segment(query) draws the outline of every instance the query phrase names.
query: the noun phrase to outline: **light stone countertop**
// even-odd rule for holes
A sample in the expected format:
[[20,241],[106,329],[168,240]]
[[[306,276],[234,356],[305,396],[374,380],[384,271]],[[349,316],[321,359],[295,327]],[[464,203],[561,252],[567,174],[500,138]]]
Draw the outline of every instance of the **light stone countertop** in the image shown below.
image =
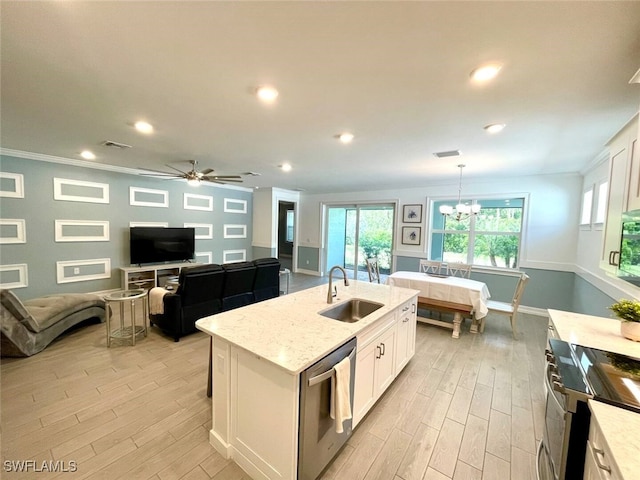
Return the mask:
[[322,316],[317,313],[331,307],[327,302],[328,285],[322,285],[203,318],[196,322],[196,327],[210,335],[219,337],[268,361],[292,374],[296,375],[329,353],[355,336],[361,331],[419,293],[415,290],[360,281],[350,280],[350,286],[345,287],[341,278],[332,284],[337,286],[338,294],[333,300],[333,305],[352,298],[360,298],[384,304],[381,308],[355,323],[345,323]]
[[640,468],[640,434],[640,414],[597,401],[589,400],[589,407],[592,413],[592,422],[595,417],[598,425],[613,457],[614,462],[621,474],[623,479],[628,480],[637,479]]
[[615,318],[610,318],[586,315],[577,313],[549,309],[548,313],[558,335],[561,340],[571,343],[640,358],[640,342],[635,342],[622,336],[620,332],[620,321]]

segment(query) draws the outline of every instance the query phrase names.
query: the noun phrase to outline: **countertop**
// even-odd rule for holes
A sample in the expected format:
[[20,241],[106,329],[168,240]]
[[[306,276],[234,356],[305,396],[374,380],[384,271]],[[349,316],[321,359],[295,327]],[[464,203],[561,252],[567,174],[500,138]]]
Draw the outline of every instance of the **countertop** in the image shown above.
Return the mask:
[[196,328],[213,336],[219,337],[268,361],[294,375],[299,373],[405,302],[409,300],[420,292],[415,290],[360,281],[350,280],[350,286],[346,287],[340,279],[332,284],[337,286],[338,294],[333,301],[333,305],[352,298],[360,298],[385,304],[381,308],[356,323],[346,323],[324,317],[318,313],[331,307],[327,302],[328,285],[323,285],[246,306],[200,319],[196,323]]
[[622,336],[620,332],[620,321],[614,318],[599,317],[570,312],[548,309],[549,316],[560,339],[572,343],[640,358],[640,342],[635,342]]
[[592,413],[592,420],[595,418],[617,466],[624,479],[636,479],[640,470],[640,458],[638,454],[640,450],[640,414],[597,401],[589,400],[589,407]]

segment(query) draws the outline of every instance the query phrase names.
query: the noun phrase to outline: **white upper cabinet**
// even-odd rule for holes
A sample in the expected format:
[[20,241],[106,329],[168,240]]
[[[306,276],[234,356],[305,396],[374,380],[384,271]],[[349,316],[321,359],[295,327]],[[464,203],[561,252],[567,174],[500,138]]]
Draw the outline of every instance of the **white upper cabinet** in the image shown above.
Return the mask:
[[603,245],[600,263],[601,268],[614,274],[619,263],[622,217],[623,212],[640,208],[640,166],[638,138],[638,113],[608,143],[610,161],[609,166],[609,183],[606,218],[603,233]]

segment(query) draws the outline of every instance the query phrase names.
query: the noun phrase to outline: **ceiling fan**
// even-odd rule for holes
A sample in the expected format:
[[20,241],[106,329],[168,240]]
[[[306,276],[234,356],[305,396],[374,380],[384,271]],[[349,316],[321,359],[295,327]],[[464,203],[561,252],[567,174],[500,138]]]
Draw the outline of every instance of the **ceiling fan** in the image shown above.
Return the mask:
[[196,160],[188,160],[192,168],[188,171],[183,171],[169,164],[165,165],[179,173],[177,173],[145,169],[151,172],[157,172],[155,173],[141,173],[142,176],[167,177],[167,179],[178,178],[186,179],[189,185],[196,186],[204,181],[221,184],[232,183],[242,183],[241,176],[239,175],[211,175],[215,170],[208,168],[198,172]]

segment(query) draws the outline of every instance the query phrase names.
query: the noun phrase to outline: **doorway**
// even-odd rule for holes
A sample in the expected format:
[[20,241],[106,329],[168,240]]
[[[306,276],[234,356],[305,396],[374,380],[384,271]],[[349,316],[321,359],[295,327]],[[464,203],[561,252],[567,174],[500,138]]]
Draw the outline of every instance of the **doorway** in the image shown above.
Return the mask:
[[281,264],[281,269],[287,268],[293,272],[293,251],[295,231],[295,203],[284,201],[278,201],[278,236],[277,257]]
[[350,278],[368,281],[366,259],[372,257],[378,257],[381,276],[381,281],[390,274],[392,258],[395,208],[395,204],[371,204],[361,205],[346,205],[328,206],[326,213],[326,272],[334,265],[343,266]]

